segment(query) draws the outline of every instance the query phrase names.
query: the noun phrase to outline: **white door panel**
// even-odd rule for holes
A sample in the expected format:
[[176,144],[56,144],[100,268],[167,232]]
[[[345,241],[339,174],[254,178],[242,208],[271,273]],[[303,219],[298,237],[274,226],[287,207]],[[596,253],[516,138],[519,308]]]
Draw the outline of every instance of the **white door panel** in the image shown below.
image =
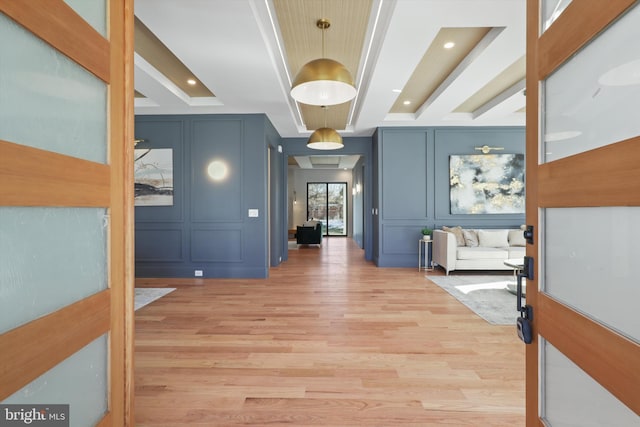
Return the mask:
[[545,208],[544,275],[540,288],[552,297],[591,318],[623,334],[640,342],[640,319],[629,301],[640,301],[640,289],[637,269],[640,258],[640,227],[633,226],[640,217],[640,207],[603,207],[599,208]]
[[548,162],[640,135],[640,52],[636,46],[640,37],[640,8],[635,7],[601,35],[555,71],[544,83],[544,159]]
[[548,342],[542,341],[542,354],[544,370],[544,379],[545,399],[543,403],[545,410],[545,422],[554,427],[631,427],[640,425],[640,420],[637,415],[614,396]]

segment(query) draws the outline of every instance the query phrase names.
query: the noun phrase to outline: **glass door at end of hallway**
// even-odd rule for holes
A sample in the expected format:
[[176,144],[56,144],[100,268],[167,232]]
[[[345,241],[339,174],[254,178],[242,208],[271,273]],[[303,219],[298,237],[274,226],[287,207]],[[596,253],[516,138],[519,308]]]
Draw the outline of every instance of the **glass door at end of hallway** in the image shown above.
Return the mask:
[[312,218],[322,222],[323,232],[323,236],[347,236],[347,182],[309,182],[307,185],[307,218]]

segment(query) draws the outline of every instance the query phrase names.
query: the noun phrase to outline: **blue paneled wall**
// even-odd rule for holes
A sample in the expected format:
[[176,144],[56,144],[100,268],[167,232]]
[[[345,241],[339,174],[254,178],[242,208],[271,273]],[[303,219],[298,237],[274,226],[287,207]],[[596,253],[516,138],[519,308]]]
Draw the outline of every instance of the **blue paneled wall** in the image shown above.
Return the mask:
[[[136,139],[145,139],[137,148],[173,148],[174,180],[174,202],[172,206],[136,206],[136,277],[194,277],[195,270],[202,270],[204,277],[267,277],[269,268],[287,259],[287,156],[320,154],[306,147],[304,138],[282,139],[264,115],[212,115],[136,116]],[[520,127],[484,128],[416,128],[379,128],[372,138],[345,138],[345,148],[334,154],[358,154],[362,156],[353,173],[353,184],[360,183],[361,193],[354,195],[353,239],[365,250],[365,259],[372,259],[379,267],[417,267],[417,253],[421,227],[440,227],[444,225],[482,228],[517,227],[524,222],[524,214],[456,215],[450,213],[449,190],[449,156],[455,154],[478,154],[475,148],[485,145],[504,148],[499,153],[525,153],[525,129]],[[229,169],[226,180],[215,182],[208,178],[206,170],[211,160],[223,160]],[[249,210],[258,210],[258,217],[249,216]],[[268,227],[268,213],[272,219]]]
[[[281,176],[283,156],[276,155],[279,136],[265,115],[181,115],[177,116],[137,116],[135,122],[136,139],[145,139],[136,148],[173,148],[174,206],[136,206],[136,247],[136,277],[195,277],[195,270],[202,270],[204,277],[266,277],[268,273],[268,233],[267,226],[268,192],[268,173],[272,173],[272,214],[278,214],[279,188],[283,187]],[[212,160],[220,160],[226,164],[228,172],[224,180],[212,181],[207,174],[207,167]],[[282,245],[274,238],[272,244],[272,264],[280,259]],[[271,234],[279,234],[280,225],[276,222]],[[259,212],[257,217],[247,215],[250,209]],[[270,163],[268,151],[272,152]]]
[[418,241],[421,237],[420,231],[422,227],[440,228],[444,225],[483,228],[516,227],[524,223],[525,214],[477,214],[455,215],[450,213],[449,176],[449,156],[459,154],[482,154],[474,148],[485,145],[503,148],[498,153],[511,154],[525,154],[525,129],[521,127],[479,128],[464,127],[448,128],[417,128],[379,128],[374,136],[374,202],[373,206],[374,242],[374,261],[380,267],[417,267]]

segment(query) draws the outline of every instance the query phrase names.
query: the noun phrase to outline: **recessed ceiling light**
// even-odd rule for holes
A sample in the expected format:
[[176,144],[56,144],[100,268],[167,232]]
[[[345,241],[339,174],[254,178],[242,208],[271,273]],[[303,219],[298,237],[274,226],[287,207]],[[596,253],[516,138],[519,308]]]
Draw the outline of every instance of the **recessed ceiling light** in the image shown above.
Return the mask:
[[447,42],[444,44],[444,48],[446,49],[450,49],[454,47],[455,45],[455,43],[450,41],[451,42]]
[[396,93],[400,93],[403,91],[400,89],[392,89],[392,92]]
[[187,82],[190,85],[194,85],[196,84],[196,80],[192,79],[188,79]]
[[405,105],[410,105],[411,103],[411,101],[407,100],[406,100],[402,103]]

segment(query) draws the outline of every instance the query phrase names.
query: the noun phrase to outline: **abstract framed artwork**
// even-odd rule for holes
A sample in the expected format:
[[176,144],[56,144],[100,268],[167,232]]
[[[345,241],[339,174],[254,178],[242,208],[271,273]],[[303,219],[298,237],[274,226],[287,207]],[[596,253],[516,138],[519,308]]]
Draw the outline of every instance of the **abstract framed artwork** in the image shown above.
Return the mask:
[[135,206],[173,206],[173,149],[134,149],[134,156],[135,159],[134,166],[135,194],[134,201]]
[[450,214],[520,214],[525,212],[525,163],[523,154],[485,154],[481,155],[450,155]]

